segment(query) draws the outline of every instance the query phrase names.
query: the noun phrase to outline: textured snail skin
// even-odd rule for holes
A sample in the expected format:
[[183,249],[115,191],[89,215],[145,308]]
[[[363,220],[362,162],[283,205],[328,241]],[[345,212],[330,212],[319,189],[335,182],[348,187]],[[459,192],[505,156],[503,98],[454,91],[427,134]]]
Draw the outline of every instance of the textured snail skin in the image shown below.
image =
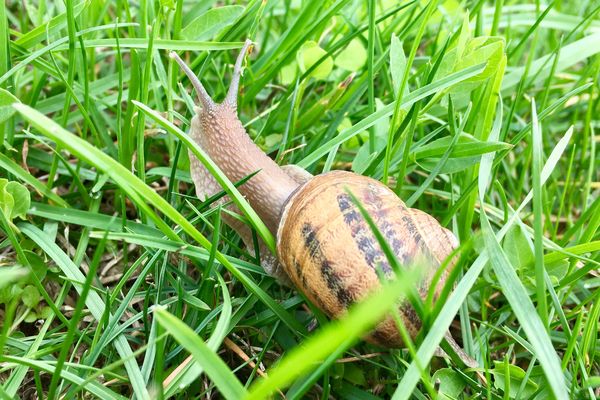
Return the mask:
[[[230,87],[224,100],[220,103],[214,102],[198,78],[175,52],[169,54],[179,65],[193,84],[202,108],[195,107],[196,114],[193,118],[190,129],[190,135],[219,167],[229,180],[235,182],[255,173],[248,181],[239,187],[239,191],[243,194],[272,233],[276,232],[283,204],[290,195],[300,185],[295,180],[295,171],[290,172],[291,176],[271,159],[251,140],[237,115],[237,98],[242,65],[245,56],[253,43],[247,39],[236,60]],[[220,191],[221,187],[196,157],[190,154],[192,178],[195,184],[198,197],[204,199]],[[244,236],[246,234],[238,230],[239,224],[233,222],[232,227]]]
[[[258,171],[253,177],[239,187],[239,191],[243,194],[270,230],[275,233],[278,225],[281,212],[281,207],[292,192],[298,187],[298,183],[270,158],[251,140],[246,131],[237,117],[237,111],[225,102],[211,107],[198,110],[198,114],[193,118],[190,133],[192,137],[207,153],[231,181],[236,182]],[[208,185],[210,180],[214,180],[208,171],[200,169],[201,165],[197,159],[192,167],[193,178],[197,185]]]
[[[418,210],[408,208],[388,187],[373,179],[343,171],[335,171],[316,176],[298,190],[288,201],[284,209],[277,236],[277,248],[279,259],[294,285],[306,295],[312,302],[329,316],[335,319],[344,314],[349,306],[369,295],[381,285],[377,269],[389,278],[394,276],[394,272],[371,229],[347,191],[351,192],[365,208],[389,244],[402,266],[407,268],[414,264],[424,269],[418,289],[419,294],[423,299],[427,296],[432,279],[441,264],[457,245],[454,235],[429,215]],[[403,345],[394,321],[387,317],[366,339],[377,344],[389,347],[399,347]],[[408,332],[414,338],[420,329],[421,323],[412,307],[407,300],[399,307]],[[454,263],[451,263],[441,276],[435,291],[436,299]]]

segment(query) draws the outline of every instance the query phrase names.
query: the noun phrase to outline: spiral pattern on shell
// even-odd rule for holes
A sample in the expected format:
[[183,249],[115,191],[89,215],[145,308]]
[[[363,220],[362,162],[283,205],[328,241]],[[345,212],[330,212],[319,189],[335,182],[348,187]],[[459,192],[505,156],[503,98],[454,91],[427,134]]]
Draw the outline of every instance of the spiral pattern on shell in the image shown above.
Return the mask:
[[[388,278],[393,277],[394,273],[375,236],[348,192],[349,191],[359,200],[371,217],[403,267],[418,265],[425,268],[417,290],[423,300],[427,295],[433,278],[440,265],[457,245],[457,240],[451,232],[441,226],[434,218],[419,210],[408,208],[388,187],[373,179],[344,171],[333,171],[313,178],[295,192],[290,198],[284,208],[277,236],[277,248],[279,259],[294,285],[312,302],[329,316],[335,318],[341,316],[350,305],[362,299],[381,285],[377,272],[381,271]],[[390,347],[401,347],[403,344],[392,317],[388,317],[376,326],[366,339],[377,344]],[[399,310],[409,333],[414,339],[422,324],[408,301],[403,301]],[[447,276],[454,264],[453,259],[441,276],[435,290],[436,296],[442,289]]]

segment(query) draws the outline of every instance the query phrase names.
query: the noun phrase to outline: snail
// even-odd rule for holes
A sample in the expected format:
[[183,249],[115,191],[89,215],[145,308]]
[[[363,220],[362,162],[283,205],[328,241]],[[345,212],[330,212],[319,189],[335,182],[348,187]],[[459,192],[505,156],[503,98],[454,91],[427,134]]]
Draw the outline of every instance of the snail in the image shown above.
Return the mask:
[[[252,141],[237,116],[237,96],[243,60],[252,42],[247,39],[235,63],[231,84],[222,103],[214,102],[197,77],[174,52],[169,53],[177,62],[193,84],[201,104],[191,122],[190,135],[233,183],[255,174],[238,188],[269,229],[276,237],[277,257],[262,263],[268,272],[283,281],[289,282],[332,319],[343,315],[349,306],[371,293],[381,285],[378,270],[389,278],[394,274],[375,236],[348,192],[353,194],[358,198],[390,245],[398,260],[406,266],[418,259],[426,260],[420,264],[425,270],[417,291],[424,300],[434,276],[442,263],[458,245],[456,237],[425,212],[408,208],[394,192],[377,180],[345,171],[334,171],[314,176],[296,166],[279,166]],[[192,175],[198,197],[202,200],[223,189],[195,157],[190,154]],[[390,316],[375,327],[365,340],[386,347],[402,347],[403,343],[394,321]],[[410,336],[414,338],[422,325],[414,310],[406,300],[400,308],[401,315]],[[246,225],[228,215],[226,222],[238,232],[247,246],[253,247],[250,232]],[[435,293],[439,294],[454,263],[450,261],[437,283]],[[450,345],[469,361],[468,357],[447,334]]]

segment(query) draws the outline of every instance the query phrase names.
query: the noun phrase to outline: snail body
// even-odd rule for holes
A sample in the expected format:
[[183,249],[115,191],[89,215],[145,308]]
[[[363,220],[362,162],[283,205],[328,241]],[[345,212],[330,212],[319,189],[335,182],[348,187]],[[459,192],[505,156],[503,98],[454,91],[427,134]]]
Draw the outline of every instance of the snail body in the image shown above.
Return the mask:
[[[409,208],[386,186],[374,179],[343,171],[335,171],[313,177],[305,171],[293,166],[280,167],[253,143],[237,116],[237,95],[242,61],[251,43],[247,40],[236,62],[231,85],[224,101],[218,105],[211,99],[198,79],[175,53],[171,53],[191,80],[199,97],[202,107],[192,121],[190,134],[231,181],[238,181],[254,173],[250,179],[238,188],[277,239],[277,258],[263,264],[268,272],[285,282],[289,282],[330,317],[335,318],[343,314],[350,305],[364,298],[380,286],[379,271],[389,278],[394,274],[376,238],[347,191],[358,198],[390,245],[401,265],[407,267],[416,262],[424,271],[417,291],[423,299],[427,296],[433,277],[441,264],[458,244],[454,235],[426,213]],[[198,196],[202,199],[221,190],[220,186],[202,165],[192,155],[191,170]],[[399,347],[403,345],[394,322],[390,317],[379,324],[367,339],[377,344],[389,347]],[[415,337],[422,323],[406,300],[399,309],[411,337]],[[249,248],[253,245],[248,228],[237,220],[226,220],[236,230]],[[434,292],[439,293],[454,263],[450,262],[438,281]]]

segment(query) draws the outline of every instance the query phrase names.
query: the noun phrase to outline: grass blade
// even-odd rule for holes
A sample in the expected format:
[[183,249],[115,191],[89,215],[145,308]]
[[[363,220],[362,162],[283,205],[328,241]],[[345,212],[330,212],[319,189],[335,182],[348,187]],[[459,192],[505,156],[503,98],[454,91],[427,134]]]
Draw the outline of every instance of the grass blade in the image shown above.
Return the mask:
[[158,321],[180,344],[186,348],[203,369],[220,391],[225,398],[237,400],[244,398],[247,392],[232,372],[217,354],[209,348],[207,344],[198,337],[195,332],[179,319],[161,308],[156,308],[154,313]]
[[[211,351],[216,352],[229,332],[232,312],[231,300],[225,283],[222,278],[218,275],[219,282],[223,296],[223,305],[220,317],[211,336],[206,343],[207,346]],[[187,364],[164,389],[165,396],[170,397],[179,391],[186,387],[197,379],[203,371],[202,365],[196,359],[195,363]]]
[[[90,393],[101,399],[112,400],[112,399],[119,400],[125,400],[127,398],[115,392],[96,382],[90,382],[84,383],[84,379],[73,373],[62,369],[61,373],[61,377],[77,385],[83,385],[82,387]],[[55,367],[51,364],[45,361],[36,360],[22,357],[4,355],[3,358],[6,362],[11,362],[16,364],[29,366],[46,372],[50,374],[55,373]]]
[[[31,224],[25,223],[21,223],[17,225],[21,231],[38,245],[57,265],[65,275],[69,279],[73,282],[75,289],[81,294],[84,290],[82,284],[86,280],[84,275],[79,269],[71,260],[55,243],[50,241],[48,235]],[[139,367],[133,355],[131,348],[124,335],[119,335],[114,342],[114,347],[122,358],[134,391],[139,398],[148,398],[149,394]],[[88,294],[85,304],[96,320],[100,321],[102,318],[106,309],[106,305],[99,296],[97,292],[93,291]]]
[[297,348],[283,358],[273,370],[269,372],[269,377],[261,380],[251,387],[248,398],[261,399],[269,397],[279,389],[286,387],[296,378],[307,372],[317,364],[326,359],[328,355],[350,346],[379,321],[396,303],[401,296],[406,295],[416,280],[415,270],[405,274],[403,280],[395,280],[387,283],[362,302],[352,307],[344,318],[331,322]]
[[546,299],[545,271],[543,247],[543,222],[542,218],[543,206],[543,197],[541,182],[541,171],[543,159],[543,146],[541,129],[538,122],[535,100],[532,100],[532,164],[534,227],[535,270],[536,292],[538,312],[544,326],[548,327],[548,309]]
[[502,287],[503,291],[528,338],[533,350],[541,365],[554,395],[558,399],[570,399],[559,359],[552,345],[551,340],[522,283],[511,265],[492,230],[486,215],[482,212],[482,229],[490,262]]
[[[308,167],[316,162],[323,156],[330,152],[332,148],[341,144],[377,123],[381,119],[385,118],[393,114],[397,99],[386,106],[363,119],[361,121],[339,133],[336,137],[330,140],[315,150],[308,156],[296,163],[303,168]],[[486,65],[475,65],[449,75],[428,85],[422,87],[412,92],[403,98],[400,106],[407,107],[424,98],[448,88],[458,83],[468,79],[482,72]]]

